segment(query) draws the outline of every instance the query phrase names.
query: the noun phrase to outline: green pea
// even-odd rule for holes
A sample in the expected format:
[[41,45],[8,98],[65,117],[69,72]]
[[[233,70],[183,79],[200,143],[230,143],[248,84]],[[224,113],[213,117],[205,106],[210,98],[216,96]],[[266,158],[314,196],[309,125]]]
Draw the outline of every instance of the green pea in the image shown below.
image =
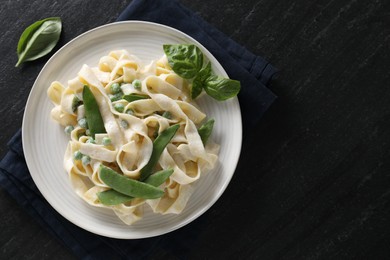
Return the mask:
[[84,129],[88,128],[87,122],[86,118],[82,118],[78,120],[78,123],[81,128],[86,128]]
[[121,90],[119,83],[118,85],[118,83],[114,83],[110,86],[111,92],[112,94],[116,94],[122,91]]
[[121,120],[120,123],[122,127],[122,128],[127,129],[129,126],[128,122],[124,120]]
[[[97,193],[97,195],[101,203],[105,205],[116,205],[127,202],[131,201],[134,197],[123,194],[113,189],[109,190]],[[145,180],[145,183],[149,184],[155,187],[157,187],[164,183],[172,174],[173,172],[172,168],[167,170],[164,170],[157,172],[150,176]]]
[[141,169],[140,174],[140,180],[143,181],[149,177],[150,176],[162,153],[165,148],[171,140],[177,131],[179,127],[179,123],[175,125],[171,126],[166,129],[160,133],[160,135],[154,140],[153,144],[153,148],[151,156],[147,164]]
[[200,136],[203,143],[205,145],[209,137],[210,136],[213,129],[214,124],[215,120],[214,119],[210,119],[198,129],[199,136]]
[[114,190],[125,195],[137,198],[150,199],[155,199],[161,197],[164,193],[164,191],[149,184],[132,179],[120,174],[108,167],[101,165],[99,170],[99,174],[100,178],[103,182]]
[[90,136],[86,142],[87,143],[96,144],[95,140],[91,137]]
[[94,138],[96,133],[106,133],[106,131],[102,117],[96,100],[92,92],[89,87],[85,85],[83,89],[83,98],[84,102],[85,114],[87,122],[88,128],[89,126],[91,136]]
[[74,129],[75,128],[71,125],[69,125],[65,127],[64,132],[68,135],[72,134],[71,133]]
[[123,92],[118,92],[120,93],[112,94],[114,95],[110,94],[108,95],[111,101],[112,102],[117,101],[121,99],[122,99],[123,94],[121,93]]
[[74,151],[74,159],[77,160],[81,160],[83,155],[80,151],[76,151],[75,153]]
[[168,119],[172,119],[172,115],[169,111],[165,111],[162,115],[164,117]]
[[130,108],[131,109],[127,109],[126,111],[126,114],[133,115],[134,115],[134,110]]
[[143,83],[139,80],[137,79],[132,82],[133,87],[137,90],[141,90],[142,84]]
[[104,137],[102,140],[102,144],[105,146],[110,145],[112,143],[110,138],[108,137]]
[[124,111],[124,105],[121,103],[118,103],[114,104],[114,109],[117,111],[121,113]]
[[81,159],[82,160],[82,164],[84,165],[88,165],[91,161],[91,158],[87,155],[83,155]]

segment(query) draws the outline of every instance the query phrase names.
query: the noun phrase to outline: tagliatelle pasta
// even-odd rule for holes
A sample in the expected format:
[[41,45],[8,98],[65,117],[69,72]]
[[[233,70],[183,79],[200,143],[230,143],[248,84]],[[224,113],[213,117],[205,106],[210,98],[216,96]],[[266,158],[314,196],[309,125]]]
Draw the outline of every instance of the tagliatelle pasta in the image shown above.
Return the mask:
[[[145,66],[136,56],[130,54],[125,50],[116,50],[101,58],[97,67],[82,66],[77,76],[67,82],[66,86],[55,80],[48,89],[48,96],[55,106],[51,112],[51,117],[66,129],[71,137],[64,156],[64,167],[69,176],[73,188],[78,195],[92,206],[111,208],[124,223],[129,225],[141,219],[144,206],[149,205],[155,213],[166,214],[170,213],[179,214],[185,207],[193,191],[191,184],[197,180],[207,171],[213,168],[218,158],[218,145],[208,142],[204,145],[197,130],[207,117],[190,98],[188,82],[175,74],[168,64],[166,56]],[[179,128],[159,158],[155,171],[173,169],[173,174],[159,187],[164,190],[164,195],[157,199],[142,199],[136,198],[117,205],[105,205],[99,199],[98,194],[111,189],[99,177],[99,166],[104,165],[134,180],[139,180],[141,171],[150,160],[153,150],[153,142],[158,135],[171,126],[177,124]],[[92,139],[85,121],[85,108],[83,102],[83,86],[88,85],[96,100],[107,133],[97,133]]]

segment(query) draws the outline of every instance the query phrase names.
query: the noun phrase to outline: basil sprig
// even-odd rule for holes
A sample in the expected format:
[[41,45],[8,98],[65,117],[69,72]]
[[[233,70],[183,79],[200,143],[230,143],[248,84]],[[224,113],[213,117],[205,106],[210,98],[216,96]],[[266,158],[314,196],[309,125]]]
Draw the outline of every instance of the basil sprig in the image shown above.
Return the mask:
[[36,22],[26,28],[22,34],[19,40],[17,48],[18,61],[15,67],[17,67],[23,62],[35,60],[47,54],[54,48],[58,41],[60,37],[62,26],[61,19],[58,17],[51,17]]
[[183,44],[171,45],[165,44],[163,48],[168,60],[168,63],[176,74],[185,79],[192,80],[191,94],[191,98],[194,99],[200,95],[203,89],[205,90],[208,95],[217,100],[220,101],[226,100],[236,96],[239,93],[241,86],[239,81],[215,75],[212,71],[210,61],[205,66],[203,63],[203,54],[197,46]]

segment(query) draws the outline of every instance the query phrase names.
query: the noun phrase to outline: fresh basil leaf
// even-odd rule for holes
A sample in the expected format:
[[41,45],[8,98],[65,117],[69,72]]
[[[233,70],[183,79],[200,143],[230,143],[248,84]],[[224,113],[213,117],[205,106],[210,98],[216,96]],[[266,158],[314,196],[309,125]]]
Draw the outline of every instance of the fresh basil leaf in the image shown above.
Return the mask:
[[207,94],[215,99],[219,101],[223,101],[233,97],[237,95],[240,91],[241,85],[239,81],[221,77],[219,76],[211,75],[206,81],[206,85],[205,83],[204,88]]
[[199,136],[200,136],[203,143],[205,145],[212,132],[215,120],[214,119],[210,119],[198,129]]
[[191,91],[190,89],[191,98],[194,99],[200,95],[203,89],[203,84],[205,83],[199,80],[201,79],[195,78],[192,84]]
[[177,45],[163,45],[163,48],[168,60],[169,64],[175,73],[181,77],[186,79],[190,79],[195,77],[203,66],[203,54],[199,48],[194,45],[179,44]]
[[25,29],[20,38],[18,44],[17,49],[18,61],[15,67],[17,67],[23,62],[35,60],[47,54],[54,48],[58,41],[60,37],[62,26],[61,19],[58,17],[51,17],[36,22],[31,25]]
[[210,77],[212,75],[211,64],[209,61],[208,64],[199,71],[199,72],[194,79],[192,84],[191,91],[191,98],[194,99],[200,95],[203,89],[203,87],[205,84],[206,79]]

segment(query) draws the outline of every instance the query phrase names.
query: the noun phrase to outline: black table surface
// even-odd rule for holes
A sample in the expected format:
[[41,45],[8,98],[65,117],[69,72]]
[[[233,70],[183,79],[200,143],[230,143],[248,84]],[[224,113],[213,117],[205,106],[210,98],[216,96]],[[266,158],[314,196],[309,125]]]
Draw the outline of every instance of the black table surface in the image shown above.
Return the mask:
[[[253,52],[266,58],[281,71],[269,87],[279,97],[256,126],[254,139],[244,146],[236,172],[226,191],[214,206],[200,217],[207,224],[200,231],[198,246],[185,254],[190,258],[214,258],[218,257],[272,259],[382,259],[390,256],[390,72],[390,25],[390,2],[383,0],[296,1],[278,0],[245,1],[225,0],[196,1],[180,0],[183,4],[195,11],[208,22]],[[63,33],[56,49],[87,30],[114,21],[130,1],[78,0],[62,1],[22,1],[1,1],[0,12],[1,27],[0,40],[0,71],[1,157],[7,152],[6,142],[21,127],[25,104],[32,84],[50,55],[15,69],[17,41],[24,28],[35,21],[46,17],[59,16],[63,22]],[[0,259],[73,259],[72,253],[34,221],[4,190],[0,188]],[[153,258],[173,258],[176,253],[160,250]]]

